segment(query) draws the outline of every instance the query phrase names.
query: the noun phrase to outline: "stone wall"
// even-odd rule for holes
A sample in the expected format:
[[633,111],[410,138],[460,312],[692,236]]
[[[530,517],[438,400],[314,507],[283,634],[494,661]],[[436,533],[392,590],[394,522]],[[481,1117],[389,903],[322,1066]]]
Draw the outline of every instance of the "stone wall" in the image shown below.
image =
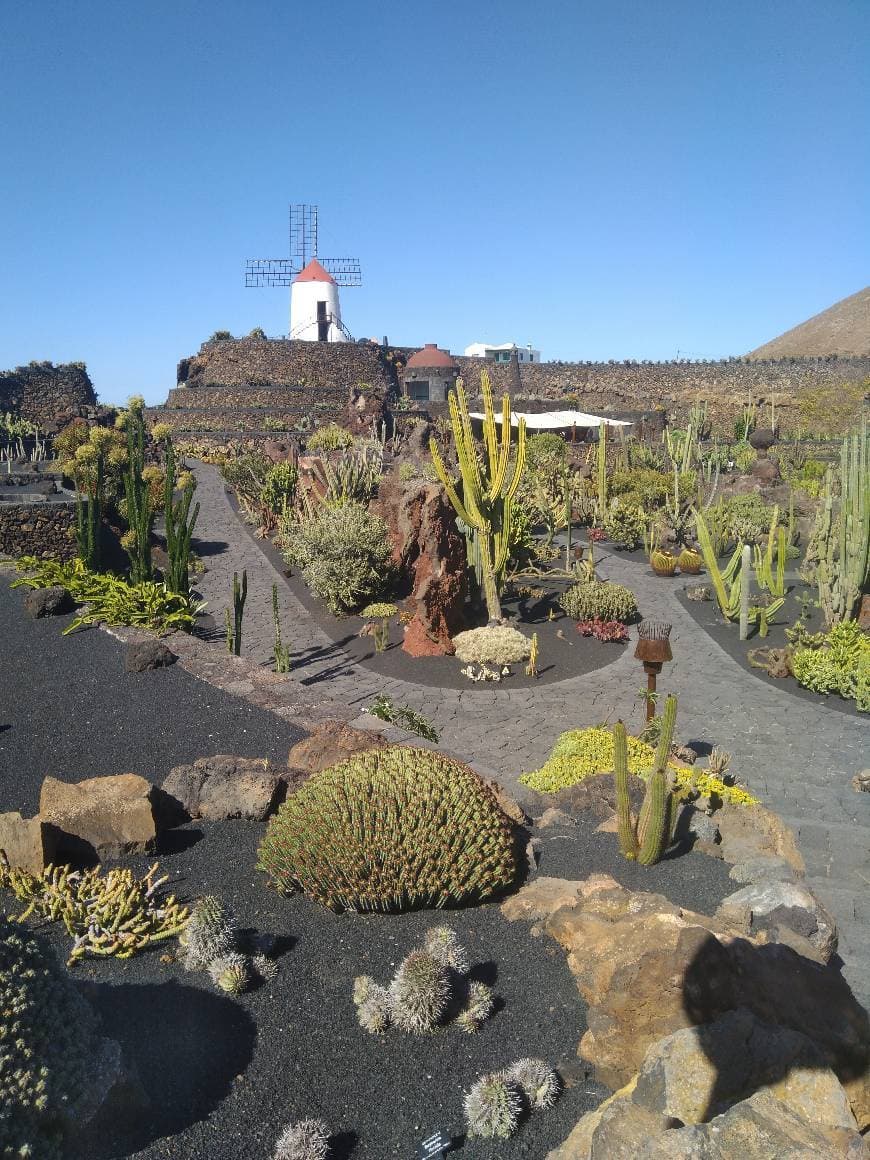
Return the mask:
[[76,523],[76,506],[74,500],[63,500],[55,502],[0,503],[0,555],[15,557],[26,554],[30,555],[71,559],[76,553],[75,531]]
[[178,369],[178,382],[190,388],[209,387],[257,387],[302,386],[308,389],[340,390],[345,400],[351,390],[363,382],[387,390],[396,388],[397,376],[391,349],[368,343],[319,343],[294,340],[245,338],[237,339],[211,340],[203,344],[195,357],[181,360]]
[[50,362],[32,362],[28,366],[0,372],[0,411],[10,411],[44,428],[58,428],[74,417],[88,413],[98,402],[84,363],[54,364]]

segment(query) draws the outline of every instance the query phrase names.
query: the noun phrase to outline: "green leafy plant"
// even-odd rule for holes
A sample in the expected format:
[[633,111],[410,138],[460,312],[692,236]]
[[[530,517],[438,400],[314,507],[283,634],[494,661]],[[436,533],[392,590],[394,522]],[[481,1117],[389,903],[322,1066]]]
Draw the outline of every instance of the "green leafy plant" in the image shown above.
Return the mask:
[[273,465],[266,471],[259,499],[261,504],[276,518],[285,517],[288,511],[293,505],[296,495],[298,480],[298,470],[291,462],[285,461]]
[[854,699],[859,710],[870,711],[870,639],[855,621],[843,621],[832,628],[815,647],[796,647],[791,657],[791,669],[799,683],[812,691],[825,694],[836,693],[847,699]]
[[312,593],[325,601],[335,615],[344,615],[382,595],[392,580],[394,571],[386,524],[360,504],[352,502],[338,507],[321,506],[292,523],[285,525],[283,537],[287,562],[299,570]]
[[336,423],[329,423],[316,429],[306,441],[306,449],[310,452],[324,452],[348,449],[353,443],[353,437],[351,433]]
[[269,823],[259,851],[258,866],[283,893],[301,891],[333,910],[398,910],[421,905],[439,906],[483,900],[512,883],[518,870],[512,825],[500,809],[491,790],[468,766],[429,750],[396,746],[358,753],[333,768],[317,773],[284,802]]
[[165,583],[150,581],[134,584],[114,575],[91,572],[78,559],[68,563],[22,556],[17,562],[17,570],[28,573],[14,582],[12,587],[24,586],[35,589],[58,586],[66,588],[78,605],[86,605],[64,631],[66,636],[80,627],[102,622],[112,625],[125,625],[145,628],[161,635],[174,630],[191,631],[197,617],[206,605],[192,601],[190,596],[170,592]]
[[635,597],[631,590],[621,585],[603,581],[580,581],[568,588],[561,598],[559,602],[566,614],[573,620],[618,620],[625,623],[631,621],[637,613],[637,606]]
[[376,718],[395,725],[424,739],[436,743],[440,740],[438,734],[433,724],[422,714],[412,709],[408,706],[397,706],[387,694],[379,694],[366,711]]

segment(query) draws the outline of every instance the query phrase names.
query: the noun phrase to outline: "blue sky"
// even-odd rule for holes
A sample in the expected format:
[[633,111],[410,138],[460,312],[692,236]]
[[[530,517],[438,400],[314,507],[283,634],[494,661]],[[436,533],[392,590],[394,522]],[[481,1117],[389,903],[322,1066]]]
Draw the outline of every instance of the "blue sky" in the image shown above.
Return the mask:
[[435,341],[456,351],[476,340],[532,342],[550,359],[717,357],[744,353],[870,282],[868,111],[870,107],[870,4],[865,0],[577,0],[573,2],[333,0],[325,6],[290,0],[2,0],[0,94],[0,369],[43,358],[86,361],[101,399],[119,402],[135,391],[158,403],[174,383],[176,362],[217,329],[287,333],[288,291],[244,289],[244,259],[286,255],[288,202],[319,202],[322,255],[360,257],[365,284],[342,294],[344,318],[354,336],[385,336],[402,345]]

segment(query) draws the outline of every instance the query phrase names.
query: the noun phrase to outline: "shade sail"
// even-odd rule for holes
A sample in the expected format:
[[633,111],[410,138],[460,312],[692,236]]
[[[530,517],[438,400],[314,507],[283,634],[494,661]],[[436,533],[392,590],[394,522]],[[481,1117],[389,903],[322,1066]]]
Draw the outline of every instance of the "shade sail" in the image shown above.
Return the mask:
[[[520,419],[525,419],[527,428],[544,429],[560,429],[574,427],[598,427],[602,425],[623,426],[633,425],[628,421],[623,421],[593,415],[577,411],[555,411],[536,414],[511,412],[511,425],[517,427]],[[485,419],[485,414],[472,412],[469,417],[481,420]],[[500,423],[503,417],[496,411],[495,420]]]

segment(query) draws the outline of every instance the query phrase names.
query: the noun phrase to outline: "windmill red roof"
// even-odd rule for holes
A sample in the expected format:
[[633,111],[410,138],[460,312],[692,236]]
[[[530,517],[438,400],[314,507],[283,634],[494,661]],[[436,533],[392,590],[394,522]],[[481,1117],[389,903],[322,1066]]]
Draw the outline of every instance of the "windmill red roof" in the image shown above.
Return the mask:
[[458,368],[458,364],[448,352],[440,349],[434,344],[429,343],[409,358],[406,367],[425,367],[430,368],[443,367]]
[[312,258],[302,271],[297,275],[294,281],[298,282],[315,281],[335,284],[335,280],[319,262],[316,258]]

